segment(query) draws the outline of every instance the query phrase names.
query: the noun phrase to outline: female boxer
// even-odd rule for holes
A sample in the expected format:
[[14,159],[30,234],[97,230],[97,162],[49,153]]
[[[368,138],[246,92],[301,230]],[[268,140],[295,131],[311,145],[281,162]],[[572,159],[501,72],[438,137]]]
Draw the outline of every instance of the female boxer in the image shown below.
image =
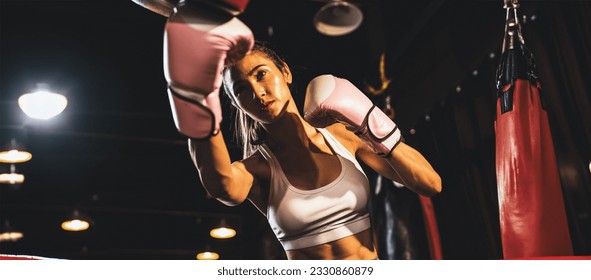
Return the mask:
[[[334,104],[323,104],[326,108],[317,108],[308,122],[303,118],[291,94],[290,87],[292,78],[289,66],[270,50],[260,45],[255,45],[251,53],[223,72],[224,91],[237,109],[236,116],[236,133],[244,148],[244,159],[231,163],[221,132],[205,141],[190,141],[190,150],[204,186],[210,194],[227,205],[237,205],[249,199],[267,218],[274,232],[284,248],[289,259],[377,259],[377,254],[373,244],[368,208],[370,194],[368,181],[357,159],[389,179],[401,182],[417,193],[430,196],[441,191],[441,182],[438,175],[420,153],[400,141],[400,134],[398,129],[389,137],[398,137],[391,141],[390,148],[373,148],[382,145],[359,137],[351,131],[353,125],[341,123],[350,113],[365,116],[368,112],[354,112],[360,104],[370,102],[361,92],[345,80],[328,75],[315,78],[307,89],[306,105],[319,101],[310,101],[313,95],[336,95],[325,97],[325,101],[344,102],[348,97],[351,107],[339,105],[345,112],[337,112],[327,108],[339,106]],[[333,116],[343,118],[326,125]],[[388,119],[389,124],[381,124],[392,129],[395,125]],[[310,122],[317,123],[325,128],[315,128]],[[313,92],[325,90],[334,92]]]
[[[441,180],[426,159],[417,151],[401,141],[400,131],[392,120],[374,106],[368,98],[347,80],[328,75],[322,75],[312,80],[307,88],[303,116],[295,103],[290,89],[292,74],[287,64],[275,53],[262,45],[256,44],[248,28],[236,19],[220,20],[198,11],[187,11],[180,8],[166,25],[166,69],[175,120],[180,131],[189,137],[189,150],[203,185],[210,195],[227,205],[238,205],[248,200],[265,215],[273,231],[285,250],[288,259],[351,259],[364,260],[377,259],[376,249],[373,244],[368,205],[370,197],[369,182],[358,160],[385,177],[402,183],[410,189],[422,195],[431,196],[441,192]],[[232,162],[223,136],[219,129],[221,117],[218,95],[221,83],[236,110],[236,133],[244,148],[243,159]]]

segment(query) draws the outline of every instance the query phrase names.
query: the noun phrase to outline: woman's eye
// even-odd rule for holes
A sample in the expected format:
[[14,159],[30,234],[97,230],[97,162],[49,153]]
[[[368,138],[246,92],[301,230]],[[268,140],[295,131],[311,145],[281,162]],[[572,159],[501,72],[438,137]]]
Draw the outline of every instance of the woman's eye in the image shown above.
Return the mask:
[[266,71],[258,71],[256,75],[256,77],[258,81],[262,80],[267,73]]

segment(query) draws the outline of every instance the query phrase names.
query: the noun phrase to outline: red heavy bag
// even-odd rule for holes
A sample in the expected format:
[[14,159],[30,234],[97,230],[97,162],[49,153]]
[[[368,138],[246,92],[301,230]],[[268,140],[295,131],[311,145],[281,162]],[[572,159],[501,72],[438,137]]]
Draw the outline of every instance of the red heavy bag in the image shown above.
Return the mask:
[[498,93],[495,125],[496,141],[496,167],[502,248],[505,259],[532,258],[551,256],[569,256],[573,253],[556,159],[547,114],[542,103],[539,80],[535,73],[535,64],[532,53],[525,47],[514,7],[511,19],[509,10],[502,58],[497,73],[497,85]]
[[442,248],[436,216],[433,204],[431,198],[425,196],[419,195],[419,199],[421,207],[423,214],[426,231],[430,254],[433,260],[442,260],[443,258]]

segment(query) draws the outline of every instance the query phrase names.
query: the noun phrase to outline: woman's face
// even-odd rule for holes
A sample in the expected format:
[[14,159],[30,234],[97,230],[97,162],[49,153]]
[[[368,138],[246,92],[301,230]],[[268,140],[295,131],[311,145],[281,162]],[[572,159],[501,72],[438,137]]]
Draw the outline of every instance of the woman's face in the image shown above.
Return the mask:
[[237,105],[241,109],[254,119],[262,123],[270,123],[282,115],[285,111],[289,102],[293,102],[290,90],[288,86],[292,82],[291,74],[287,66],[283,72],[264,53],[258,52],[254,52],[246,56],[228,71],[225,71],[223,77],[226,88],[233,97]]

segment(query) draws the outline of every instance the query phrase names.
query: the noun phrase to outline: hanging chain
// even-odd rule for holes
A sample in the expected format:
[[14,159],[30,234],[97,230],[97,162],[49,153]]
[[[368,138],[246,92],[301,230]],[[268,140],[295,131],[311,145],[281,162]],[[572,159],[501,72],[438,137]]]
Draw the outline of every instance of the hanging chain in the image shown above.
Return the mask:
[[504,0],[504,7],[506,10],[506,16],[505,33],[502,48],[502,53],[504,53],[507,47],[507,39],[509,40],[509,44],[508,49],[514,49],[514,43],[515,33],[517,33],[517,36],[521,44],[525,44],[522,34],[520,21],[517,14],[517,10],[520,6],[518,0]]
[[385,105],[384,106],[383,111],[389,118],[393,120],[395,116],[395,112],[394,109],[391,104],[391,97],[390,95],[386,95],[384,101]]

